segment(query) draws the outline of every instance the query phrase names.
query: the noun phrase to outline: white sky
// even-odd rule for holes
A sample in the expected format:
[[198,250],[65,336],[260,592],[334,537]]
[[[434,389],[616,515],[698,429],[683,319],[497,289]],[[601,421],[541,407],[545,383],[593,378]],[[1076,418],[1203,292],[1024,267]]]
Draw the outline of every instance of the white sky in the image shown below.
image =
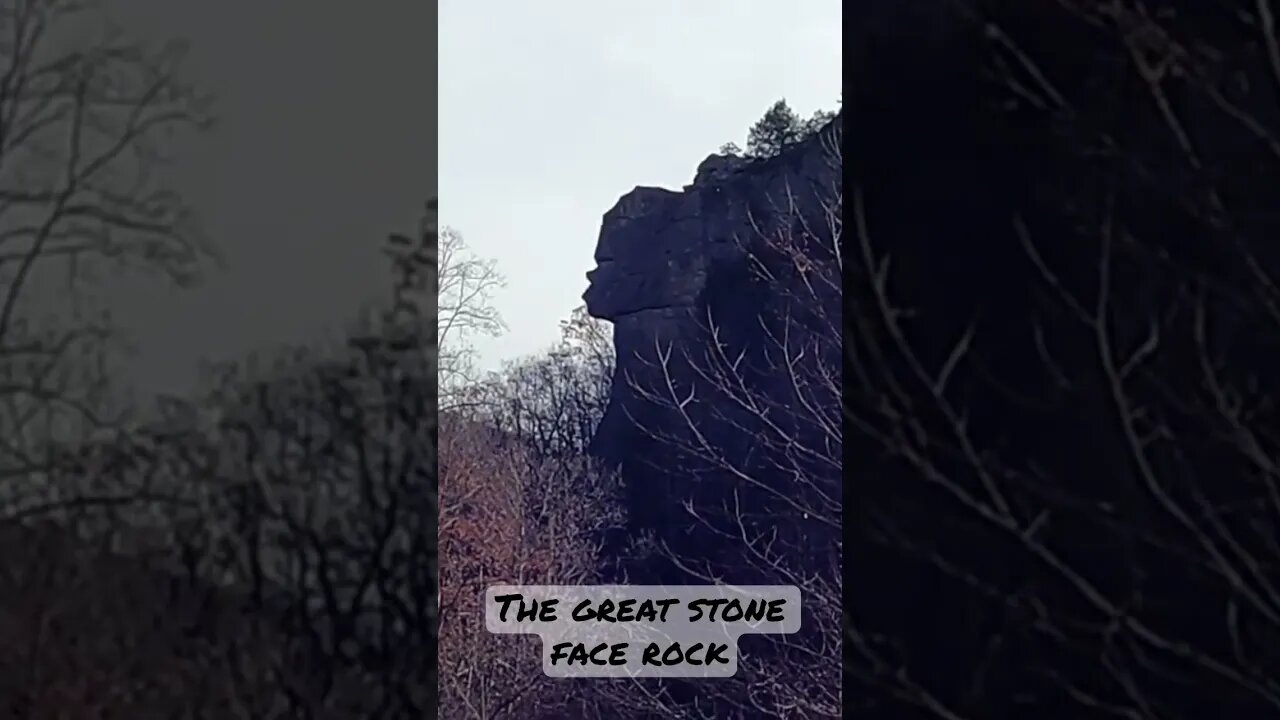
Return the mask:
[[782,96],[801,115],[836,107],[841,87],[841,0],[654,0],[642,4],[617,0],[507,0],[501,1],[441,0],[439,6],[439,179],[441,222],[460,231],[477,254],[497,259],[509,282],[495,301],[511,329],[501,338],[476,342],[485,368],[541,350],[556,340],[559,321],[581,302],[602,216],[621,195],[640,185],[677,188],[690,182],[698,163],[728,140],[744,146],[747,128]]

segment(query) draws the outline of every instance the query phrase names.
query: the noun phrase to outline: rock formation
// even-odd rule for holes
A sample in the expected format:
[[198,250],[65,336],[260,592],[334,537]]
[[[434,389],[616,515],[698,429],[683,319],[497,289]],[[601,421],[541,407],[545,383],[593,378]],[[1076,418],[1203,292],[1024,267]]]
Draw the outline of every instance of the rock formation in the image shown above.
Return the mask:
[[[838,366],[840,294],[834,253],[840,230],[829,223],[840,211],[839,116],[823,130],[776,157],[759,161],[714,154],[699,165],[694,182],[680,191],[641,186],[621,198],[604,217],[585,301],[591,315],[613,322],[617,364],[610,403],[593,445],[593,452],[620,467],[631,492],[629,512],[634,531],[654,530],[659,538],[689,546],[692,540],[714,553],[708,538],[694,539],[681,503],[695,494],[712,505],[733,489],[724,476],[740,470],[718,467],[717,457],[731,458],[759,468],[771,462],[753,427],[763,420],[743,410],[722,384],[732,374],[742,393],[784,406],[793,392],[771,333],[794,332],[796,343],[822,347],[806,360]],[[708,355],[713,334],[728,355],[742,358],[731,374]],[[838,402],[838,369],[835,382],[824,387],[828,407]],[[803,419],[777,417],[798,433],[807,433]],[[699,432],[702,451],[678,452]],[[762,474],[782,483],[777,471]],[[694,398],[680,408],[685,395]]]

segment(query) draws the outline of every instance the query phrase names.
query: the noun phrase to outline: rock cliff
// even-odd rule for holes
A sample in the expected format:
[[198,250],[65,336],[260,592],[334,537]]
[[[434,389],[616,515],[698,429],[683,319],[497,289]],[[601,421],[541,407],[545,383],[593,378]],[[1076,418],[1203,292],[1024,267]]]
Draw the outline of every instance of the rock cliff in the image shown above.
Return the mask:
[[[660,539],[703,545],[707,538],[695,538],[682,504],[695,496],[714,506],[737,486],[729,477],[748,473],[770,485],[783,481],[770,451],[783,432],[822,445],[821,419],[793,414],[797,391],[838,415],[840,285],[836,255],[839,241],[841,120],[839,116],[825,128],[774,158],[756,161],[714,154],[699,165],[693,182],[680,191],[638,186],[605,214],[585,299],[590,315],[613,322],[617,363],[610,403],[593,444],[593,453],[620,467],[631,493],[630,514],[634,531],[654,530]],[[834,377],[818,378],[834,366]],[[777,422],[772,433],[760,426]],[[798,366],[789,355],[804,355]]]

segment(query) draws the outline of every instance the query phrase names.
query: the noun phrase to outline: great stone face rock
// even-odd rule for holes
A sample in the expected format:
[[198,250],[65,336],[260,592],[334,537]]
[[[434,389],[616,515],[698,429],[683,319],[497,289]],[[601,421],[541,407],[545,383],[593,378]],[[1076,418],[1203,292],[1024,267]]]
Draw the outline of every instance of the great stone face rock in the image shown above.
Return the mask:
[[[654,530],[688,544],[690,538],[667,526],[683,515],[680,500],[693,491],[688,476],[691,471],[655,436],[683,424],[670,409],[645,397],[644,387],[661,392],[669,381],[695,389],[700,401],[687,408],[695,423],[712,413],[724,424],[734,411],[723,402],[718,406],[696,386],[704,383],[686,355],[703,353],[710,342],[707,319],[713,315],[722,340],[736,351],[755,352],[762,344],[762,318],[779,302],[778,289],[756,279],[752,263],[767,254],[761,243],[771,231],[806,221],[822,222],[823,202],[841,181],[840,163],[832,163],[831,143],[838,140],[840,115],[825,129],[773,159],[753,160],[714,154],[699,165],[693,183],[678,191],[641,186],[624,196],[604,216],[589,287],[584,296],[590,315],[613,322],[617,362],[610,401],[591,448],[595,455],[620,468],[632,495],[628,510],[634,530]],[[751,438],[745,433],[725,433],[712,440],[722,451],[739,458],[751,454]],[[768,387],[779,379],[747,375],[743,379],[765,393],[786,393],[786,387]],[[839,313],[838,289],[823,302]],[[716,483],[702,482],[698,494],[716,494]],[[664,373],[655,360],[670,348],[669,363]]]
[[[725,155],[711,155],[698,166],[695,181],[681,192],[641,186],[621,198],[604,216],[595,256],[598,267],[587,275],[591,285],[583,296],[591,315],[614,322],[645,310],[695,306],[702,299],[710,266],[741,261],[745,255],[739,241],[753,234],[751,215],[758,222],[776,214],[790,187],[792,195],[814,195],[802,192],[838,180],[839,170],[831,168],[818,134],[778,157],[756,161]],[[838,126],[839,116],[829,127]]]

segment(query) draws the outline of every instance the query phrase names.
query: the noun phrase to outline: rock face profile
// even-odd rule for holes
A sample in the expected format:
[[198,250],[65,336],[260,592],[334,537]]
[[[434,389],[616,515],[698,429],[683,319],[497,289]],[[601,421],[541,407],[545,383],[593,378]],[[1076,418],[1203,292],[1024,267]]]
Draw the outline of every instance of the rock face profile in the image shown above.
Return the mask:
[[584,296],[589,314],[613,323],[617,364],[609,406],[593,443],[592,453],[619,467],[630,492],[629,514],[634,532],[651,531],[659,539],[716,553],[714,538],[700,537],[686,505],[692,497],[710,509],[735,492],[776,493],[798,467],[796,459],[772,457],[790,434],[792,442],[830,444],[820,428],[828,419],[795,413],[796,392],[830,410],[838,433],[840,284],[837,266],[841,181],[840,116],[825,128],[773,158],[756,160],[713,154],[698,166],[694,182],[680,191],[641,186],[624,196],[604,216],[589,287]]

